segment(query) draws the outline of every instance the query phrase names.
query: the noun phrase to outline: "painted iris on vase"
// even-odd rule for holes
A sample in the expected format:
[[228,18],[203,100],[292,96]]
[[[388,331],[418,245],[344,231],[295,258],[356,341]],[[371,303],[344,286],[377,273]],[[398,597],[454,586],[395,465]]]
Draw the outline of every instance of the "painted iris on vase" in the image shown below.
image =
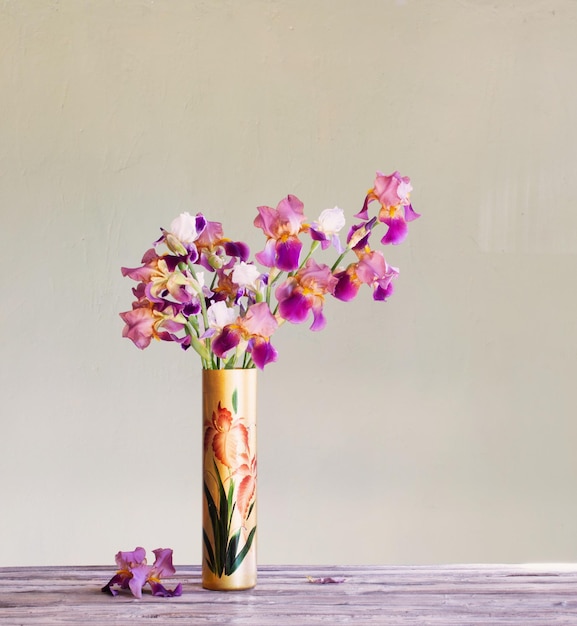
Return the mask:
[[240,567],[251,547],[256,531],[256,526],[252,514],[255,503],[256,481],[256,458],[250,446],[251,434],[250,429],[254,428],[244,416],[238,414],[238,393],[235,389],[230,400],[232,411],[219,401],[210,418],[205,419],[204,428],[204,470],[203,485],[205,502],[208,512],[208,521],[203,529],[204,551],[204,560],[211,572],[217,577],[230,576]]

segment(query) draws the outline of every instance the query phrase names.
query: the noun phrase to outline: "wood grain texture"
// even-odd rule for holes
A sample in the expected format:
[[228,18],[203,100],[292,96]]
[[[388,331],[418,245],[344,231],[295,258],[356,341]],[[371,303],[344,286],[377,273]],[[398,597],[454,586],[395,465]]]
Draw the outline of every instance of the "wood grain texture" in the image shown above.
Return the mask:
[[[344,567],[260,566],[257,586],[254,590],[234,592],[215,592],[201,589],[199,567],[178,566],[174,581],[183,582],[183,595],[177,598],[155,598],[146,593],[140,601],[125,593],[114,598],[99,590],[114,573],[114,567],[74,567],[0,568],[0,623],[4,625],[101,624],[117,625],[154,624],[222,624],[292,626],[323,624],[378,624],[386,626],[420,625],[577,626],[577,565],[512,566],[496,565],[465,566],[348,566]],[[346,579],[341,584],[311,584],[309,578],[333,577]]]

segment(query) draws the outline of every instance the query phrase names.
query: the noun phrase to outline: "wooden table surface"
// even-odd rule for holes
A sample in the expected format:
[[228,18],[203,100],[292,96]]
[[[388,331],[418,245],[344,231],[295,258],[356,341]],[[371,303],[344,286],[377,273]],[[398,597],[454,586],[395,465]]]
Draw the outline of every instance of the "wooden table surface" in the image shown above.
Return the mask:
[[[174,598],[154,598],[147,591],[140,601],[125,592],[116,597],[101,593],[100,589],[114,573],[114,567],[34,567],[0,568],[0,623],[12,625],[91,624],[113,625],[164,624],[228,624],[290,626],[351,624],[412,625],[467,625],[577,626],[577,564],[571,565],[514,566],[496,565],[464,566],[354,566],[332,567],[304,566],[260,566],[258,586],[253,590],[237,592],[218,592],[202,590],[199,566],[178,566],[175,577],[166,581],[170,588],[179,580],[183,585],[183,596]],[[346,579],[338,584],[314,584],[308,579],[329,577]]]

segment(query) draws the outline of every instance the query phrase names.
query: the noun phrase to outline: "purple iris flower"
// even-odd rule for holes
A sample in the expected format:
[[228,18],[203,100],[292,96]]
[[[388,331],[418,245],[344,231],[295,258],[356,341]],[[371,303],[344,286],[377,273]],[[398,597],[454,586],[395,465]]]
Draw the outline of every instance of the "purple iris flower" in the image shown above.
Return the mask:
[[353,250],[363,250],[369,243],[369,239],[373,228],[378,218],[374,217],[366,222],[362,222],[359,224],[352,226],[347,236],[347,242]]
[[302,243],[297,235],[305,229],[304,224],[305,218],[303,212],[304,205],[295,195],[289,195],[279,202],[276,209],[266,206],[257,207],[259,214],[254,221],[255,226],[262,229],[267,237],[267,241],[263,250],[255,255],[256,259],[266,267],[276,267],[283,271],[292,271],[298,268]]
[[406,237],[408,233],[408,223],[421,216],[413,210],[409,199],[412,188],[409,177],[403,177],[396,170],[392,175],[386,175],[378,171],[374,186],[366,195],[362,210],[355,217],[365,221],[369,219],[368,209],[370,202],[377,201],[381,206],[378,216],[378,221],[387,225],[388,230],[381,240],[381,244],[400,244]]
[[332,274],[329,266],[317,264],[315,260],[311,258],[306,263],[304,267],[277,288],[275,295],[279,303],[279,314],[285,319],[293,323],[300,323],[305,321],[311,311],[313,316],[313,322],[310,328],[315,331],[320,330],[326,325],[326,320],[323,314],[324,297],[326,293],[333,293],[338,280]]
[[241,330],[238,324],[232,324],[224,327],[212,340],[212,349],[215,355],[220,358],[225,358],[228,352],[237,346],[240,342],[242,338]]
[[266,302],[254,303],[249,307],[244,317],[238,317],[234,323],[226,325],[214,337],[212,341],[212,349],[215,355],[221,358],[226,358],[228,352],[237,346],[242,341],[247,341],[247,350],[251,355],[256,366],[263,370],[265,365],[276,360],[278,355],[276,350],[270,343],[270,337],[278,327],[278,323],[272,314]]
[[351,265],[345,270],[335,273],[335,277],[337,281],[333,295],[339,300],[347,302],[353,300],[356,296],[359,290],[361,284],[355,273],[356,263]]
[[[221,223],[217,222],[208,221],[205,228],[196,241],[196,246],[199,253],[199,262],[202,266],[211,271],[230,268],[239,260],[246,261],[250,254],[250,249],[246,243],[238,241],[231,241],[225,237]],[[225,256],[231,257],[227,260]]]
[[398,269],[389,265],[380,251],[363,251],[358,254],[359,261],[350,265],[345,270],[335,274],[337,284],[334,290],[334,296],[343,301],[350,301],[356,296],[361,284],[367,284],[373,288],[373,299],[381,301],[387,299],[393,292],[392,280],[399,274]]
[[118,590],[112,587],[117,586],[121,589],[129,589],[136,598],[141,598],[144,585],[148,583],[154,596],[170,597],[182,595],[182,586],[180,582],[173,590],[166,589],[160,582],[162,577],[172,576],[176,571],[172,563],[172,549],[157,549],[153,551],[156,558],[152,566],[146,564],[146,551],[141,547],[137,547],[134,551],[126,552],[119,551],[115,557],[118,571],[102,589],[103,592],[107,592],[114,596],[118,595]]
[[227,255],[231,257],[235,257],[239,259],[243,262],[246,262],[250,254],[250,248],[246,243],[238,241],[239,242],[228,241],[224,243],[224,248]]
[[248,349],[256,366],[262,370],[268,364],[276,361],[278,357],[278,353],[274,346],[270,342],[269,338],[260,337],[256,336],[251,338],[248,345]]

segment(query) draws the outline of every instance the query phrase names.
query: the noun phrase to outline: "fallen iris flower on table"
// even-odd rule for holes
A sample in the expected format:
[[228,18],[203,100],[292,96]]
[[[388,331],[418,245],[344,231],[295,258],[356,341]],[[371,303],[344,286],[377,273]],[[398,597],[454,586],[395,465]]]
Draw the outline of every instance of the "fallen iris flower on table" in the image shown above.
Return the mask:
[[138,546],[134,551],[128,552],[119,551],[115,557],[118,571],[101,590],[114,596],[118,595],[118,589],[112,588],[117,585],[121,589],[129,589],[136,598],[141,598],[144,585],[149,584],[153,596],[166,597],[180,596],[182,592],[182,586],[179,582],[174,589],[170,590],[164,587],[160,582],[160,578],[171,576],[176,572],[172,562],[172,548],[152,550],[156,558],[153,565],[148,565],[146,559],[146,552],[144,548]]
[[342,577],[321,577],[315,578],[307,575],[308,582],[315,584],[337,584],[343,583],[347,580]]

